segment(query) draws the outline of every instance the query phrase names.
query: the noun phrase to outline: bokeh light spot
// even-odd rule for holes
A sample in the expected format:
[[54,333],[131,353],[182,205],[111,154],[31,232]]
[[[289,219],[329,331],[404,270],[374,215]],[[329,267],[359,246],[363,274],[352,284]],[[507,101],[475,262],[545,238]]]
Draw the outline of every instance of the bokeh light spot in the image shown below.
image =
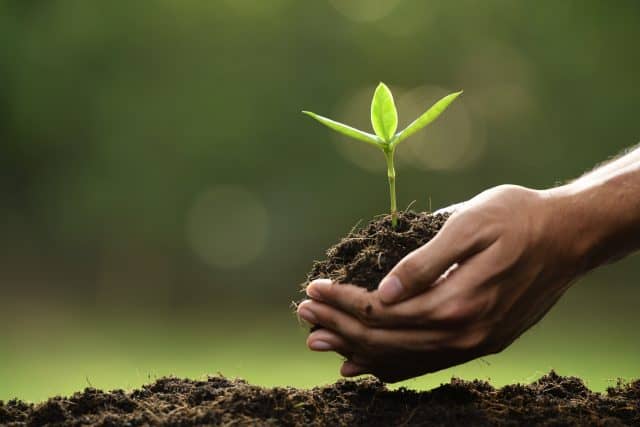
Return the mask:
[[[458,170],[469,166],[479,160],[484,150],[485,144],[480,132],[476,132],[471,119],[465,105],[465,97],[469,94],[463,94],[435,121],[398,146],[397,157],[399,162],[409,164],[417,168],[425,170]],[[401,93],[396,99],[400,120],[400,130],[424,112],[439,99],[457,89],[446,89],[439,87],[426,85]]]
[[533,81],[531,66],[527,60],[514,48],[494,41],[488,41],[483,43],[481,48],[475,49],[462,59],[456,74],[458,84],[474,96],[469,96],[466,103],[475,116],[481,117],[489,122],[499,123],[502,127],[508,122],[515,123],[530,114],[535,107],[535,102],[531,89]]
[[268,232],[268,213],[262,202],[252,193],[241,187],[231,186],[218,186],[198,196],[188,214],[187,223],[187,238],[192,249],[204,262],[213,267],[223,269],[232,269],[245,266],[258,258],[265,248]]

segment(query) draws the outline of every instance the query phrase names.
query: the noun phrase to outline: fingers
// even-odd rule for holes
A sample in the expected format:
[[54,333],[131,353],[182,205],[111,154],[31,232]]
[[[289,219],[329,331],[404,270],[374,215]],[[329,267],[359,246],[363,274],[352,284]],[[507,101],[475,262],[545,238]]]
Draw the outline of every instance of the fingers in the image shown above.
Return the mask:
[[307,339],[307,345],[311,350],[323,352],[328,351],[334,351],[348,358],[349,356],[353,354],[354,350],[343,337],[333,332],[326,329],[319,329],[310,334]]
[[351,361],[347,360],[343,364],[340,370],[341,375],[345,377],[352,377],[371,372],[365,367],[357,364]]
[[381,303],[376,292],[370,292],[362,287],[346,284],[337,284],[327,279],[319,279],[310,283],[306,289],[307,295],[314,300],[328,304],[352,315],[368,326],[385,327],[397,327],[415,325],[416,320],[413,312],[394,306],[387,306]]
[[314,300],[329,304],[346,312],[364,321],[374,313],[374,304],[379,305],[367,290],[361,287],[345,284],[338,285],[328,279],[319,279],[312,282],[307,286],[306,291],[307,295]]
[[349,340],[361,341],[365,335],[366,326],[361,323],[354,317],[330,306],[326,304],[310,300],[306,300],[299,304],[297,311],[299,316],[306,321],[314,325],[321,326],[335,332]]
[[381,282],[378,288],[380,300],[386,304],[394,304],[424,291],[429,287],[453,265],[462,261],[489,246],[493,241],[490,237],[477,232],[472,219],[464,215],[458,217],[454,216],[446,223],[442,229],[431,241],[409,254],[398,263]]
[[[340,371],[342,376],[351,377],[361,375],[370,371],[365,366],[363,360],[356,355],[354,349],[344,338],[337,334],[326,329],[319,329],[310,334],[307,340],[307,344],[310,349],[316,351],[335,351],[347,359],[343,364]],[[352,358],[357,359],[360,363],[350,360]]]
[[[310,300],[301,303],[298,308],[298,315],[306,321],[330,330],[346,340],[345,348],[346,348],[345,356],[349,358],[354,354],[365,355],[370,358],[384,359],[386,353],[400,350],[405,351],[423,350],[427,351],[447,345],[448,340],[453,339],[457,334],[456,330],[408,329],[383,329],[366,326],[356,318],[344,312],[326,304]],[[375,350],[375,354],[368,354],[373,350]]]
[[[470,284],[483,284],[487,279],[484,266],[488,261],[490,254],[486,251],[471,258],[464,264],[455,268],[447,275],[438,280],[438,285],[429,291],[392,305],[383,304],[380,300],[377,292],[370,292],[354,285],[342,284],[335,284],[328,280],[322,279],[312,282],[307,288],[307,293],[314,301],[329,305],[355,319],[361,324],[369,328],[398,329],[407,328],[430,329],[449,329],[461,326],[473,313],[474,305],[469,302],[471,296],[469,290]],[[341,315],[338,313],[330,314],[326,308],[320,307],[319,312],[328,318]],[[318,311],[318,306],[314,304],[306,305],[300,308],[311,308],[313,312]],[[336,330],[325,323],[323,326]]]
[[448,301],[437,315],[452,319],[467,319],[460,321],[458,328],[442,329],[437,330],[414,328],[393,330],[370,328],[362,324],[355,318],[324,303],[309,300],[300,304],[298,313],[304,320],[322,327],[311,334],[307,341],[309,348],[318,351],[334,351],[344,356],[349,361],[343,365],[341,372],[344,376],[354,376],[366,373],[372,373],[384,381],[391,382],[442,369],[477,357],[485,346],[489,335],[483,323],[470,321],[469,313],[476,314],[479,310],[466,308],[475,306]]
[[407,300],[402,301],[394,305],[399,310],[406,312],[419,311],[418,319],[423,327],[460,330],[476,322],[487,311],[487,301],[494,297],[494,293],[496,277],[493,267],[497,264],[495,251],[492,247],[473,256],[451,271],[438,285],[428,292],[423,293]]

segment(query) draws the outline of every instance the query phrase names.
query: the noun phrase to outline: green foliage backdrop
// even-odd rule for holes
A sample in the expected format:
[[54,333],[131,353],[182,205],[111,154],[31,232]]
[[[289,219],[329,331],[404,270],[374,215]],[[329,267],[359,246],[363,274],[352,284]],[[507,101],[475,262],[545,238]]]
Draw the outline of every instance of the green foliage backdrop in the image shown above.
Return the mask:
[[[264,336],[288,336],[296,351],[271,349],[274,360],[308,358],[288,307],[312,260],[361,219],[367,219],[388,209],[383,161],[374,148],[336,136],[300,115],[302,107],[370,131],[368,105],[375,84],[384,80],[394,91],[403,127],[442,95],[464,88],[465,94],[418,139],[398,149],[398,203],[401,208],[415,200],[417,209],[436,208],[465,199],[495,184],[513,183],[542,188],[568,179],[636,142],[640,133],[640,56],[635,42],[640,39],[640,4],[635,1],[430,1],[412,0],[338,1],[251,0],[110,2],[14,0],[0,2],[0,306],[6,338],[0,350],[0,397],[41,398],[51,393],[76,389],[104,366],[99,361],[57,383],[53,374],[97,357],[76,347],[38,375],[53,378],[36,387],[21,359],[52,350],[29,333],[53,328],[50,318],[101,319],[93,330],[98,337],[112,320],[154,316],[180,323],[188,315],[213,328],[201,338],[217,348],[237,349],[229,361],[252,355],[251,343],[219,338],[215,325],[246,321],[249,329],[260,328],[262,315],[280,316],[281,322]],[[619,306],[635,291],[640,270],[632,259],[595,277],[591,302],[599,301],[615,281]],[[146,372],[198,374],[228,367],[190,358],[197,345],[159,368],[136,365],[141,374],[122,386],[140,384]],[[626,330],[615,335],[614,344],[635,339],[628,326],[640,319],[631,311],[621,314]],[[612,354],[612,363],[629,368],[619,375],[640,375],[628,352]],[[558,308],[558,327],[570,324],[581,309],[578,303]],[[612,307],[600,307],[590,327],[611,321]],[[550,366],[535,359],[507,381]],[[58,331],[63,342],[76,343],[85,336],[63,328]],[[164,337],[165,330],[151,322],[143,334]],[[332,376],[310,377],[306,384],[336,378]],[[616,374],[615,366],[593,380]],[[128,378],[125,357],[120,378]],[[107,339],[97,347],[114,350]],[[588,376],[592,364],[577,372]],[[274,382],[257,375],[254,381]],[[96,385],[118,386],[108,381]]]

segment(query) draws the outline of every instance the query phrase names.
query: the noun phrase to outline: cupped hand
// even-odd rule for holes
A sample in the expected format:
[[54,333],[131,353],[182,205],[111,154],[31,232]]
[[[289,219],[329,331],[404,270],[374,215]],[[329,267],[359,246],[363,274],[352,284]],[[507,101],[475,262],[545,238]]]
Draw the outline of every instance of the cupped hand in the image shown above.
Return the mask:
[[336,352],[347,358],[341,369],[342,376],[370,373],[387,382],[393,382],[436,371],[502,350],[544,316],[582,270],[581,258],[584,250],[575,221],[566,215],[563,203],[554,191],[538,191],[515,186],[499,186],[484,192],[463,204],[459,204],[436,237],[401,260],[382,281],[376,291],[370,292],[354,285],[336,284],[324,279],[314,281],[306,288],[309,299],[298,306],[300,318],[320,327],[308,336],[307,345],[311,350]]

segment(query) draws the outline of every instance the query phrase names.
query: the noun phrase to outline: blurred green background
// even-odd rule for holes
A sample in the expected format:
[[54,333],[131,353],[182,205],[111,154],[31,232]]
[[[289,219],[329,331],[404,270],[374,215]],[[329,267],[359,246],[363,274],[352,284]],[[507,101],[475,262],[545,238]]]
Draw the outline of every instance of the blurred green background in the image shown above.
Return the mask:
[[[16,397],[35,401],[87,387],[130,388],[168,374],[197,378],[216,371],[264,385],[314,386],[337,380],[340,360],[331,354],[313,354],[304,347],[305,332],[289,308],[311,263],[354,224],[387,210],[387,191],[383,157],[374,148],[338,137],[300,113],[302,107],[368,129],[368,104],[375,84],[384,80],[395,93],[402,127],[444,93],[463,88],[466,92],[438,122],[398,150],[398,204],[433,209],[468,198],[491,186],[509,182],[542,189],[577,175],[638,141],[640,101],[640,3],[634,0],[603,1],[351,0],[249,0],[109,2],[15,0],[0,2],[0,400]],[[429,388],[453,376],[488,378],[495,384],[532,380],[550,369],[584,377],[590,387],[602,391],[617,377],[640,377],[640,341],[637,336],[640,267],[634,257],[591,274],[568,292],[548,317],[501,354],[404,383],[410,387]]]

